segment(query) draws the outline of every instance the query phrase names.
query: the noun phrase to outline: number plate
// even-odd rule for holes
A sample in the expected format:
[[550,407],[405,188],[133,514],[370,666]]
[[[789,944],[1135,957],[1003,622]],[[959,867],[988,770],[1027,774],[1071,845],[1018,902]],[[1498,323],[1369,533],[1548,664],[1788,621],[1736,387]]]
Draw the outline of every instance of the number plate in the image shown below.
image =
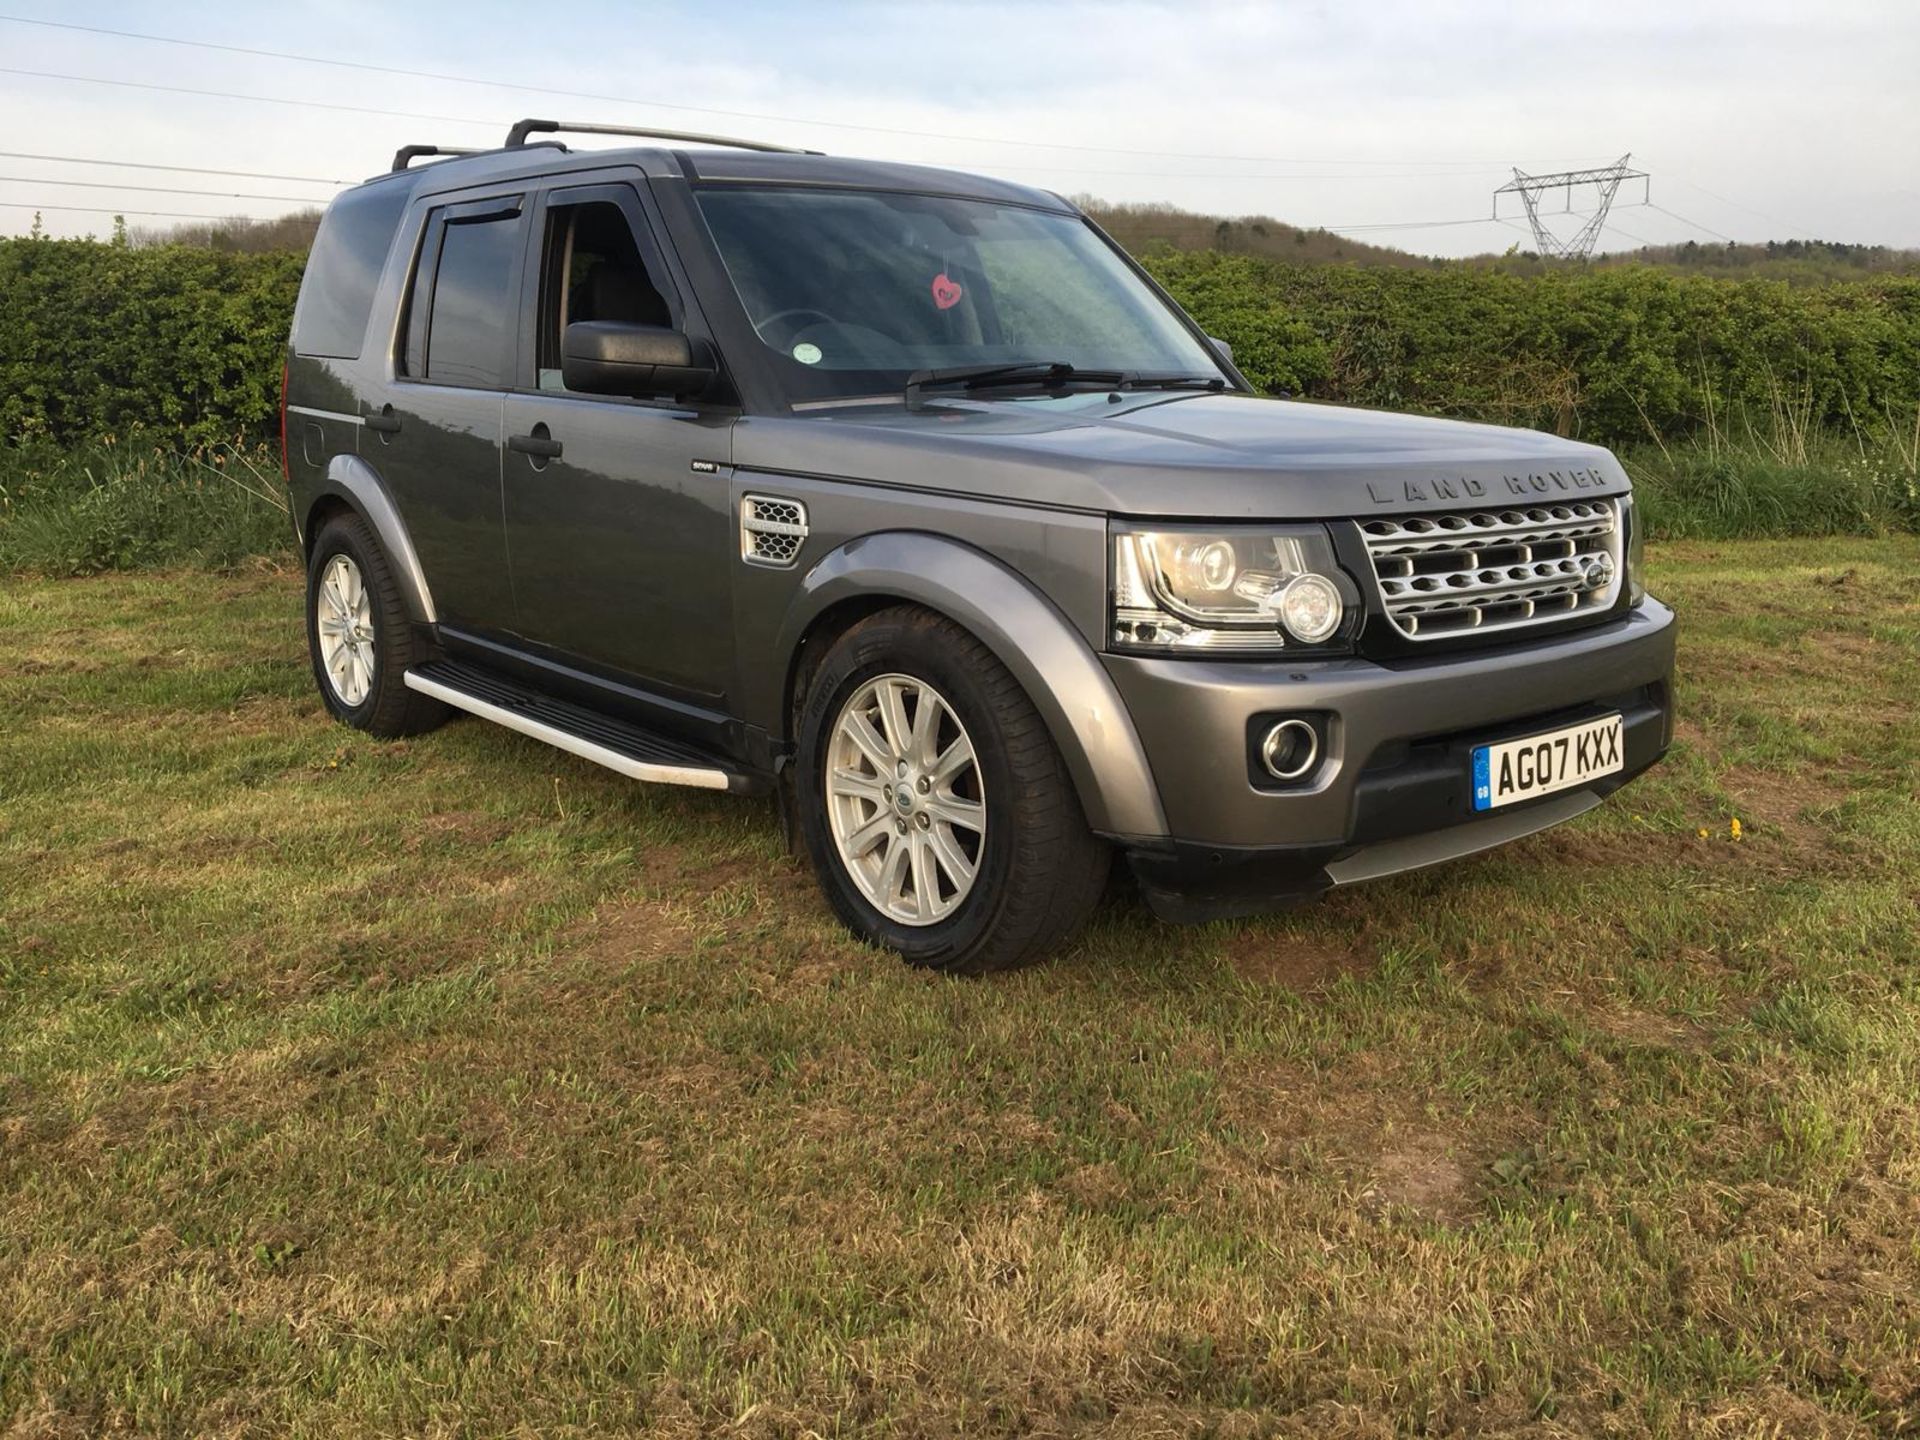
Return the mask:
[[1475,747],[1473,751],[1473,809],[1483,811],[1570,788],[1623,769],[1623,722],[1618,713],[1592,721],[1520,739]]

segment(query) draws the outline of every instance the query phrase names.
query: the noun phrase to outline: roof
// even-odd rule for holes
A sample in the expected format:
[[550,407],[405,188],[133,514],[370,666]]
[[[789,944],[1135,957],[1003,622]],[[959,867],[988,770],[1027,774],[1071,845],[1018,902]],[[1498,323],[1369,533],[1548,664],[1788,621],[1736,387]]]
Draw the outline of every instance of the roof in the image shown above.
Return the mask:
[[1051,192],[967,173],[917,165],[815,154],[686,147],[629,147],[576,150],[548,141],[444,159],[370,178],[365,184],[405,184],[410,188],[445,188],[598,168],[613,164],[632,164],[650,174],[721,183],[760,183],[873,189],[938,194],[1071,212],[1072,206]]

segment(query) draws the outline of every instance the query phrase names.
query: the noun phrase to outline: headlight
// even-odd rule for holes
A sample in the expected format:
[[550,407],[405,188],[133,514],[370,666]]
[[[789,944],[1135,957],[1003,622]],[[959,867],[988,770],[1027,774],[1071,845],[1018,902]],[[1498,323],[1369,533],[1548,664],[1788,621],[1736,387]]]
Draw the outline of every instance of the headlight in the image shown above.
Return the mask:
[[1626,528],[1626,577],[1630,607],[1638,607],[1647,596],[1644,573],[1644,527],[1634,496],[1630,492],[1621,498],[1620,510],[1622,521]]
[[1146,529],[1114,527],[1114,608],[1112,638],[1116,648],[1137,651],[1237,650],[1266,652],[1346,649],[1361,620],[1359,591],[1334,560],[1331,541],[1323,526],[1226,530]]

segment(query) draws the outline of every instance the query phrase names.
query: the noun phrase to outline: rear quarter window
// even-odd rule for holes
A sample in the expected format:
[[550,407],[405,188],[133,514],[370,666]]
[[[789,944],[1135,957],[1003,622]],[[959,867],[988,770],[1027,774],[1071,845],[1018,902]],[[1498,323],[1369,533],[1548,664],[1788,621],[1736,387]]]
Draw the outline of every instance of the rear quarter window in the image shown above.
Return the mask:
[[305,274],[294,318],[293,349],[298,355],[355,360],[360,355],[377,284],[411,190],[405,185],[375,185],[341,194],[329,208],[318,231]]

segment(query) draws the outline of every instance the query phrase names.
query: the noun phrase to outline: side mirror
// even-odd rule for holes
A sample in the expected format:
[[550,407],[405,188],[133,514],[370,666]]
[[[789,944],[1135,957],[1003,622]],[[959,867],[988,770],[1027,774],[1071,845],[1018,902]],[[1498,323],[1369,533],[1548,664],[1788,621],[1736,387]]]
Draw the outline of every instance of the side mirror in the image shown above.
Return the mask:
[[606,321],[583,321],[567,325],[562,344],[562,380],[569,391],[641,398],[692,396],[710,387],[718,370],[704,345],[697,346],[687,334],[665,327]]
[[1231,366],[1234,362],[1233,350],[1229,343],[1217,337],[1207,336],[1209,341],[1226,361]]

